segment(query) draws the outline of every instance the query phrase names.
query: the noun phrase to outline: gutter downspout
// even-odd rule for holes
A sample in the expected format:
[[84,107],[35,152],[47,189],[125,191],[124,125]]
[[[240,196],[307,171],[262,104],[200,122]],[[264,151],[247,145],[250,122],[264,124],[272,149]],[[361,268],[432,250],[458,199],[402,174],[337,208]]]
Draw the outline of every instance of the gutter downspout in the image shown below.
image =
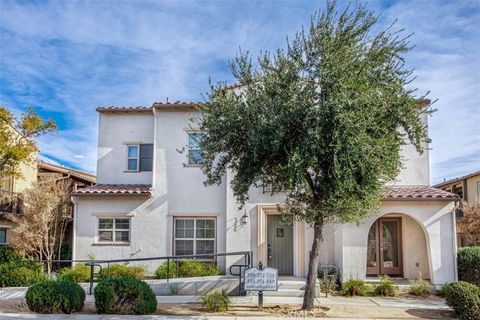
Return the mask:
[[456,211],[459,207],[460,200],[455,200],[454,205],[454,207],[452,211],[452,230],[454,239],[453,244],[453,253],[454,273],[454,281],[458,281],[457,252],[457,242],[456,221]]
[[[78,204],[76,201],[75,196],[71,196],[71,200],[74,206],[73,215],[73,226],[72,245],[72,260],[75,260],[76,258],[75,254],[76,242],[77,216],[77,211]],[[72,263],[72,267],[76,264]]]

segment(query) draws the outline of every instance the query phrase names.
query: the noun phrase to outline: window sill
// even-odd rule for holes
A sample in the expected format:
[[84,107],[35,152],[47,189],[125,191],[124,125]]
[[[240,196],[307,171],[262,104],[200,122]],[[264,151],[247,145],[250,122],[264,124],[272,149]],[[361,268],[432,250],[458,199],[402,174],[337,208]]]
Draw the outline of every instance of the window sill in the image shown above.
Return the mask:
[[127,173],[138,173],[141,171],[137,170],[125,170],[122,172]]
[[204,166],[203,164],[183,164],[183,167],[190,168],[200,168]]
[[92,246],[130,246],[130,243],[111,242],[103,242],[105,243],[100,242],[98,243],[93,243]]

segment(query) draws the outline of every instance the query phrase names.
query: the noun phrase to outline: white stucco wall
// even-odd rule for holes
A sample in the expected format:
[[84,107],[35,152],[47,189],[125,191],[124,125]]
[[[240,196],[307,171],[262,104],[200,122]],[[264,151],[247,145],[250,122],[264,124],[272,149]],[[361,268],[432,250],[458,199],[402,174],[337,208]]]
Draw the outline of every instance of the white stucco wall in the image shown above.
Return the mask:
[[99,131],[98,144],[97,167],[97,184],[152,184],[152,172],[127,172],[127,144],[154,143],[154,119],[153,114],[147,113],[99,113]]
[[[404,219],[403,225],[408,230],[404,230],[404,258],[403,265],[405,277],[414,278],[418,277],[418,271],[422,271],[425,278],[429,277],[434,285],[441,285],[456,279],[455,257],[456,253],[455,242],[455,229],[452,218],[452,212],[454,208],[453,202],[443,201],[384,201],[378,214],[368,218],[358,225],[354,224],[337,225],[334,240],[336,265],[340,266],[343,281],[353,278],[364,279],[366,274],[367,242],[368,232],[375,219],[388,214],[399,214],[410,217]],[[414,242],[422,240],[418,232],[420,228],[424,230],[426,244]],[[427,248],[428,268],[422,251]],[[409,229],[412,234],[407,234]],[[419,263],[418,268],[415,263]]]

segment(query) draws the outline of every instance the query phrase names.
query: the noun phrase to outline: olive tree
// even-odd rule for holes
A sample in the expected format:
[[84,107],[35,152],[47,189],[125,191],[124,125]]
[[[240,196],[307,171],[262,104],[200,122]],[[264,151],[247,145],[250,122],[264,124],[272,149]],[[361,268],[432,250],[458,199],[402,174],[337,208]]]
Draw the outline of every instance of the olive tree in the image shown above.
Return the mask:
[[424,96],[417,96],[409,86],[413,72],[404,66],[404,56],[411,49],[408,38],[389,28],[374,34],[373,29],[378,17],[361,4],[337,14],[335,2],[328,2],[326,9],[315,14],[308,29],[298,32],[292,41],[287,41],[286,49],[261,54],[255,61],[248,52],[242,52],[229,64],[239,86],[227,88],[223,83],[211,84],[208,96],[209,103],[199,107],[200,113],[194,120],[204,135],[200,145],[203,151],[204,163],[203,169],[207,185],[220,183],[227,170],[233,172],[231,186],[241,208],[248,198],[249,188],[264,183],[271,185],[274,192],[286,191],[285,202],[277,205],[283,216],[293,221],[305,221],[313,228],[314,236],[310,256],[303,309],[312,309],[314,305],[314,291],[323,231],[326,223],[358,222],[378,208],[382,199],[382,185],[396,177],[402,166],[400,147],[411,142],[420,154],[428,140],[426,126],[421,120],[422,114],[433,112]]

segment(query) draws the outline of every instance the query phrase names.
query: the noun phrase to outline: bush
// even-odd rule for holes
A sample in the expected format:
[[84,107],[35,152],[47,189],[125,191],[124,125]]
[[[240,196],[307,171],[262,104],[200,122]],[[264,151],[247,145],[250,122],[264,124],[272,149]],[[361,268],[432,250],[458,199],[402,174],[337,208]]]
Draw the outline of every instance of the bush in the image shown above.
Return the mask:
[[220,290],[216,289],[209,292],[202,297],[202,303],[205,309],[209,312],[219,312],[228,310],[230,306],[230,297],[228,293],[225,289]]
[[367,295],[369,291],[369,287],[365,284],[363,280],[357,279],[351,279],[342,284],[342,293],[343,295],[354,296],[363,296]]
[[0,246],[0,264],[9,263],[18,263],[23,259],[18,255],[17,255],[11,247],[5,246]]
[[[164,262],[161,266],[156,269],[155,274],[158,279],[166,279],[167,277],[167,262]],[[169,261],[168,264],[168,278],[176,278],[176,263],[173,261]]]
[[471,283],[480,286],[480,247],[463,247],[458,249],[457,258],[458,270],[459,280]]
[[414,280],[410,280],[410,284],[409,293],[416,296],[421,296],[425,297],[429,295],[430,286],[429,282],[421,279],[412,279]]
[[393,285],[393,283],[390,278],[386,275],[382,275],[381,277],[380,275],[380,284],[375,285],[374,289],[374,293],[375,295],[386,296],[395,296],[397,291],[398,291],[398,287]]
[[457,282],[453,282],[447,285],[445,290],[446,294],[446,299],[447,303],[456,313],[462,320],[473,320],[480,319],[480,287],[474,285],[463,281],[459,281]]
[[89,282],[90,280],[90,267],[84,264],[80,264],[70,268],[64,268],[59,271],[58,278],[64,280],[68,280],[72,282],[78,283],[83,282]]
[[121,277],[132,278],[140,280],[144,279],[147,272],[146,268],[143,266],[129,266],[121,264],[114,264],[109,267],[104,267],[100,272],[98,279],[100,281],[110,278],[116,278]]
[[105,314],[137,314],[141,315],[146,314],[150,314],[156,311],[157,301],[154,293],[148,284],[137,279],[120,277],[118,278],[112,278],[101,281],[95,288],[94,292],[95,300],[95,305],[98,313]]
[[[179,277],[195,277],[212,276],[220,274],[220,270],[218,268],[214,263],[206,262],[202,262],[190,260],[184,260],[180,262],[179,261],[178,274]],[[167,261],[158,268],[155,273],[158,279],[167,279]],[[177,273],[175,261],[169,261],[169,278],[176,278]]]
[[51,313],[60,311],[67,314],[82,310],[85,299],[85,292],[79,285],[70,281],[64,280],[52,281],[54,280],[44,280],[30,287],[26,293],[26,301],[30,310],[39,313]]
[[42,264],[34,262],[11,262],[7,263],[0,264],[0,287],[20,287],[29,286],[38,282],[45,279],[45,276],[43,272],[43,268]]

